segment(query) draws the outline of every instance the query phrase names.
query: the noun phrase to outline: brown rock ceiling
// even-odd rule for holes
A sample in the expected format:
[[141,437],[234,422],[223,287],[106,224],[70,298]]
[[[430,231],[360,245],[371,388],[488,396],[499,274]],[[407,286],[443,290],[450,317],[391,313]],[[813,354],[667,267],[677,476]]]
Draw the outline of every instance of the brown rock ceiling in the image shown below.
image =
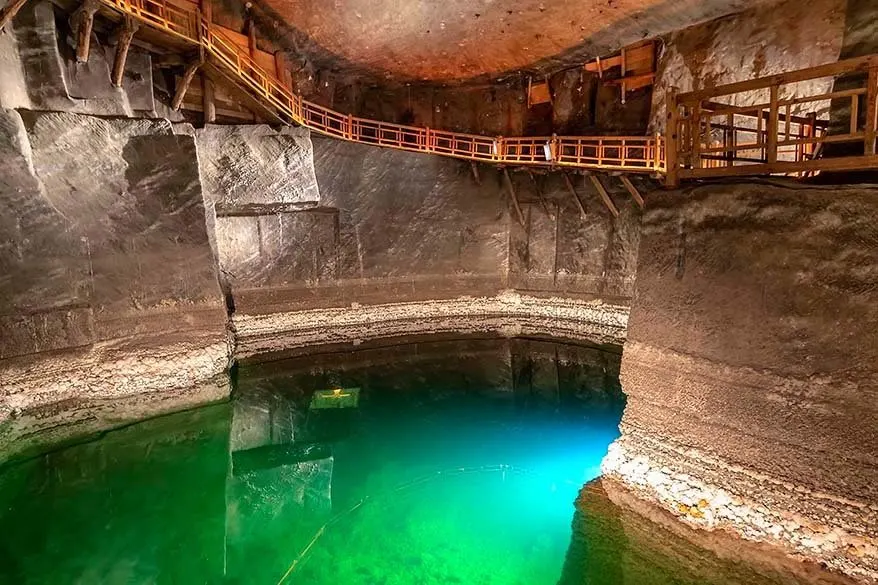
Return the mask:
[[697,22],[735,12],[768,0],[260,0],[260,4],[298,35],[303,35],[340,61],[361,71],[368,70],[386,78],[435,81],[468,79],[486,75],[490,76],[535,66],[544,69],[608,52],[626,44],[688,26]]

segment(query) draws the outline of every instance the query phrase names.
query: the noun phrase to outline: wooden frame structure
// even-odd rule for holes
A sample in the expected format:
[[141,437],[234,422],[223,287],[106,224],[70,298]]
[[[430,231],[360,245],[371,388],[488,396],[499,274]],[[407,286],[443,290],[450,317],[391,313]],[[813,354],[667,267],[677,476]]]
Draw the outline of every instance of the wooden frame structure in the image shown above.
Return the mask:
[[[667,138],[667,185],[674,188],[683,179],[776,174],[802,175],[816,171],[846,171],[878,168],[876,152],[876,129],[878,118],[878,54],[677,95],[669,95]],[[816,91],[820,79],[832,83],[836,76],[860,75],[866,79],[863,87],[833,91]],[[861,145],[862,153],[839,157],[817,158],[824,145],[838,143]],[[828,119],[818,119],[818,113],[827,113],[831,107],[838,115],[848,103],[847,120],[841,123],[846,132],[828,133]]]
[[503,138],[451,132],[422,127],[401,125],[346,115],[304,99],[291,91],[289,79],[282,80],[256,63],[251,55],[200,14],[164,0],[99,0],[102,4],[122,16],[129,15],[168,37],[173,43],[200,49],[204,56],[203,70],[209,77],[226,79],[245,91],[250,99],[269,115],[282,123],[303,125],[319,133],[350,141],[404,150],[429,153],[481,162],[518,165],[574,167],[595,170],[646,173],[661,173],[664,167],[662,155],[664,148],[661,137],[559,136]]
[[[210,10],[189,9],[168,0],[86,0],[79,13],[81,41],[89,29],[93,8],[98,5],[107,16],[121,22],[122,35],[114,65],[113,82],[120,85],[128,45],[136,29],[150,42],[166,45],[184,54],[198,55],[190,59],[172,104],[179,108],[187,88],[199,70],[204,76],[205,118],[216,118],[212,98],[214,81],[228,81],[255,110],[281,123],[302,125],[316,132],[344,140],[398,149],[503,165],[573,168],[614,173],[665,174],[667,187],[676,187],[682,179],[779,174],[805,175],[820,171],[878,169],[876,142],[878,134],[878,54],[683,94],[668,93],[667,136],[586,136],[492,137],[395,124],[351,116],[303,99],[292,91],[291,79],[282,66],[282,56],[273,55],[271,73],[257,62],[252,33],[248,47],[244,47],[212,23]],[[863,87],[801,95],[799,83],[854,74],[866,78]],[[828,121],[817,116],[838,100],[850,102],[846,132],[828,134]],[[862,145],[862,154],[819,158],[823,145],[835,143]],[[0,11],[0,24],[7,24],[26,0],[13,0]],[[643,205],[640,195],[627,180],[624,184],[638,205]],[[88,42],[79,42],[77,54],[81,60],[87,58]],[[599,194],[602,187],[591,178]]]

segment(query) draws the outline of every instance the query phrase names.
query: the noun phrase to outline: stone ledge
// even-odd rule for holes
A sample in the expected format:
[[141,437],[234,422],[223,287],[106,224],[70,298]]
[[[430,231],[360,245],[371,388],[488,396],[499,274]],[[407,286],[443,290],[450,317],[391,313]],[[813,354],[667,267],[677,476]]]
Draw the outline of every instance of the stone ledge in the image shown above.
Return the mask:
[[181,338],[104,342],[85,349],[27,356],[0,362],[0,463],[12,456],[79,436],[104,430],[137,420],[228,398],[230,388],[228,373],[230,343],[224,336],[211,334]]
[[619,344],[624,341],[627,324],[628,308],[599,301],[582,301],[552,297],[539,298],[508,291],[492,297],[459,297],[455,299],[369,305],[354,303],[349,307],[298,311],[261,315],[236,315],[233,319],[237,340],[235,355],[240,359],[248,359],[261,354],[300,347],[339,343],[357,344],[366,340],[390,337],[400,337],[429,333],[452,333],[497,332],[507,337],[546,334],[561,338]]

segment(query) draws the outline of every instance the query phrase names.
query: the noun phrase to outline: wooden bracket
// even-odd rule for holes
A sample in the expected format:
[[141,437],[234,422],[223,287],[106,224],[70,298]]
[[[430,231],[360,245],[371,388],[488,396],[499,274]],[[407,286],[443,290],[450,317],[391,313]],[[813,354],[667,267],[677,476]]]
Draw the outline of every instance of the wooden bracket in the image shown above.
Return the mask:
[[7,4],[0,10],[0,31],[2,31],[14,18],[18,12],[28,0],[8,0]]
[[94,16],[100,7],[100,0],[85,0],[81,6],[75,11],[71,17],[71,22],[76,33],[77,39],[76,61],[79,63],[87,63],[90,49],[90,39],[93,28]]
[[179,111],[186,93],[198,69],[203,63],[203,59],[199,58],[187,65],[180,83],[177,87],[171,105],[171,109],[175,111]]
[[586,211],[574,186],[573,183],[566,172],[562,172],[566,185],[572,196],[580,212],[582,218],[585,219],[587,215]]
[[604,204],[614,217],[619,217],[619,212],[602,183],[597,176],[593,174],[588,174],[589,177],[595,189],[598,193]]
[[620,179],[623,184],[629,193],[641,209],[644,208],[644,201],[640,193],[627,176],[623,175],[620,175]]
[[119,32],[111,78],[112,85],[116,87],[121,87],[125,66],[130,45],[139,26],[138,22],[132,16],[126,16]]

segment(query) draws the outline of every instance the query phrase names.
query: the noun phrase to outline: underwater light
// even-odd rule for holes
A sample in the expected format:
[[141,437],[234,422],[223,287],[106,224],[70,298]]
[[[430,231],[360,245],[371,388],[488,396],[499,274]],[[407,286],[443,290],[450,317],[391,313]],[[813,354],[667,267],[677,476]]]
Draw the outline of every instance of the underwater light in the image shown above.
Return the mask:
[[321,390],[316,391],[311,400],[309,407],[311,409],[328,409],[351,408],[358,408],[360,388],[333,388],[335,389]]

